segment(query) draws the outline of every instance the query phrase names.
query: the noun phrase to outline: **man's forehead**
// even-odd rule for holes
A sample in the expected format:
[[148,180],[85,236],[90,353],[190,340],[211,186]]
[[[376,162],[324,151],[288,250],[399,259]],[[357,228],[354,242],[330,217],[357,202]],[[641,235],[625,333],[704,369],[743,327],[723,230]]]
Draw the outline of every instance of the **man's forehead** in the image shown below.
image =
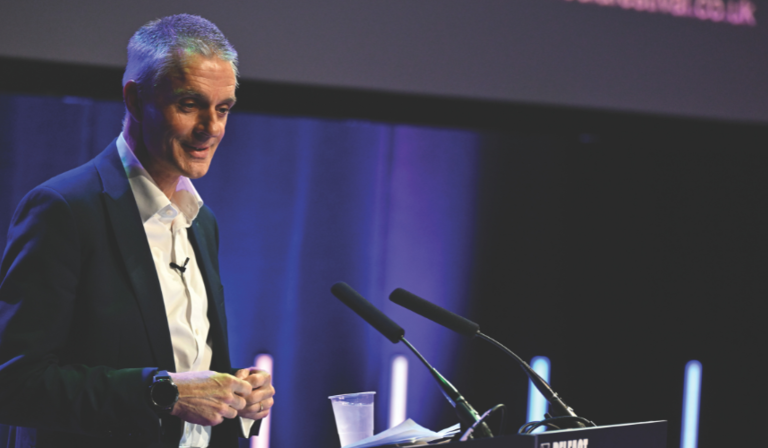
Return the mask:
[[170,74],[178,76],[184,76],[190,72],[224,68],[234,76],[234,71],[231,62],[226,61],[215,55],[209,56],[198,54],[193,54],[189,55],[175,56],[176,61],[171,66]]
[[160,89],[175,97],[183,96],[208,97],[212,93],[223,93],[233,101],[235,97],[234,93],[237,83],[231,64],[216,57],[212,58],[202,57],[198,58],[192,58],[184,63],[176,65],[159,81],[158,86],[163,85],[167,87]]
[[193,88],[187,87],[177,87],[172,89],[172,95],[179,97],[185,96],[198,97],[203,97],[204,94],[197,90]]

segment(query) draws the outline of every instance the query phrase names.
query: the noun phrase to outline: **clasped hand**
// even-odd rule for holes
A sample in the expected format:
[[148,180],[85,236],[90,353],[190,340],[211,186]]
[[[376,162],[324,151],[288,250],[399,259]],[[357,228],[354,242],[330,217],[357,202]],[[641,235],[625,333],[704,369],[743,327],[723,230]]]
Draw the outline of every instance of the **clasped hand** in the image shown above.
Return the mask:
[[266,417],[274,402],[273,397],[275,391],[271,384],[271,377],[267,372],[253,368],[237,370],[235,376],[211,371],[174,373],[170,374],[179,391],[179,399],[172,410],[171,414],[189,422],[207,426],[214,426],[220,424],[224,418],[246,417],[256,420]]

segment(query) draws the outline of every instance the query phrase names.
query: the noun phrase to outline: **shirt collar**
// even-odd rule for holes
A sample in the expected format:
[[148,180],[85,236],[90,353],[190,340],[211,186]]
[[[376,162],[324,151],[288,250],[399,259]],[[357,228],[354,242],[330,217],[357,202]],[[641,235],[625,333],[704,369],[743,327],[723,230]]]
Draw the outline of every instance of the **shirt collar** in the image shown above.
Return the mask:
[[166,209],[170,210],[174,204],[185,216],[190,226],[204,203],[189,178],[181,176],[171,200],[163,193],[149,174],[139,161],[121,133],[117,139],[116,144],[120,158],[136,200],[142,222],[146,222],[150,218]]

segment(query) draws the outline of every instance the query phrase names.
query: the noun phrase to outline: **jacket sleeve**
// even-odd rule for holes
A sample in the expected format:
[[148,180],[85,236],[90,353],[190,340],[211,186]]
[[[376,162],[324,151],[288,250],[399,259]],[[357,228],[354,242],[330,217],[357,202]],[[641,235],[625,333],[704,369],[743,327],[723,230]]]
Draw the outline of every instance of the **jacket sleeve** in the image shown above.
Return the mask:
[[146,403],[145,392],[154,368],[114,369],[104,366],[62,365],[60,358],[73,325],[80,285],[83,247],[71,206],[57,191],[46,187],[38,187],[27,195],[18,207],[9,230],[7,246],[0,267],[0,422],[11,425],[72,432],[101,436],[126,428],[153,437],[160,432],[158,418]]

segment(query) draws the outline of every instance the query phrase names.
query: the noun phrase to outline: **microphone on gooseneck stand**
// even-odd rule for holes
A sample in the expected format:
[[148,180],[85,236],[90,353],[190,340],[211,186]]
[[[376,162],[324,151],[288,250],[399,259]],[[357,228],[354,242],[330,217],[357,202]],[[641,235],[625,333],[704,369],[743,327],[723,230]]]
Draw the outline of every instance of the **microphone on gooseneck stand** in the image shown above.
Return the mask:
[[493,437],[492,433],[485,423],[480,421],[480,416],[477,412],[448,380],[447,380],[435,369],[426,360],[404,337],[405,331],[398,325],[347,284],[343,282],[338,282],[332,286],[331,291],[334,295],[393,343],[402,341],[425,365],[437,382],[446,398],[455,409],[463,430],[474,426],[474,434],[478,437]]
[[[593,422],[576,415],[572,408],[565,404],[548,383],[544,380],[521,358],[499,342],[480,332],[479,325],[461,316],[455,314],[420,297],[401,288],[397,288],[389,295],[391,301],[456,332],[471,338],[477,336],[500,349],[516,360],[534,385],[551,405],[551,413],[557,422],[552,424],[561,428],[595,426]],[[545,421],[546,426],[550,423]]]

